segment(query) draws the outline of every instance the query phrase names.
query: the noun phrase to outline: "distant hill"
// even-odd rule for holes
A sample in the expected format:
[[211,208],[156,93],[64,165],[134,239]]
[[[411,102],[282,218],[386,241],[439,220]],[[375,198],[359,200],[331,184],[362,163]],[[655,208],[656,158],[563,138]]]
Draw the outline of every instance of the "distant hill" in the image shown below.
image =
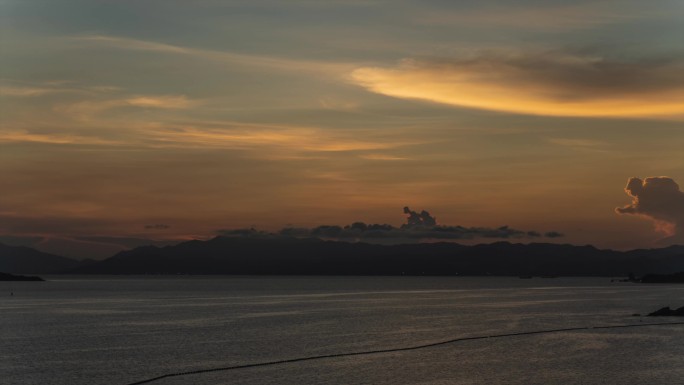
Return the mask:
[[248,275],[497,275],[530,276],[625,276],[631,272],[639,275],[649,273],[671,273],[684,270],[684,247],[623,252],[598,249],[592,246],[578,246],[540,243],[532,244],[514,244],[506,242],[468,246],[452,243],[428,243],[397,245],[384,245],[328,241],[312,238],[303,239],[280,237],[217,237],[207,241],[191,241],[163,248],[148,246],[122,252],[108,259],[73,269],[72,273],[123,274],[225,274]]
[[8,246],[0,243],[0,272],[16,274],[18,273],[51,274],[64,272],[75,268],[83,263],[83,262],[68,258],[39,251],[31,248],[20,246]]
[[0,281],[43,281],[45,280],[41,278],[36,276],[30,276],[16,275],[4,273],[0,272]]

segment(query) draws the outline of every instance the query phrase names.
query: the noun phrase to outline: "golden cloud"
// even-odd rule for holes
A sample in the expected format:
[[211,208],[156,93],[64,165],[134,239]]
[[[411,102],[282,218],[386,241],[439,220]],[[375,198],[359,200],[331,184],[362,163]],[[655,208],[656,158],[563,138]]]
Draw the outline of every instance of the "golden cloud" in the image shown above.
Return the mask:
[[192,147],[238,149],[246,149],[269,148],[268,156],[275,156],[274,151],[283,153],[302,152],[341,152],[383,150],[417,144],[411,141],[392,141],[385,138],[371,138],[359,139],[351,135],[334,130],[329,130],[312,127],[301,127],[274,125],[268,125],[232,122],[224,122],[222,128],[212,128],[187,125],[181,126],[165,125],[158,127],[148,127],[145,131],[148,142],[163,147]]
[[198,105],[200,101],[188,99],[185,95],[138,95],[127,97],[114,99],[100,100],[86,100],[54,107],[54,110],[65,114],[79,120],[89,120],[95,115],[111,109],[130,107],[141,108],[148,108],[166,110],[171,110],[186,109]]
[[21,142],[55,144],[84,145],[121,145],[123,142],[90,136],[86,136],[68,133],[33,133],[26,130],[6,130],[0,131],[0,143]]
[[684,114],[684,63],[678,60],[657,60],[637,62],[612,61],[598,57],[580,56],[549,52],[528,54],[524,53],[487,55],[463,60],[403,60],[395,68],[365,67],[356,69],[351,75],[352,81],[373,92],[399,98],[416,99],[462,107],[526,114],[552,116],[601,117],[652,117],[682,119]]
[[363,154],[359,156],[360,158],[368,160],[389,161],[398,161],[409,160],[409,158],[390,155],[384,154],[373,153],[371,154]]

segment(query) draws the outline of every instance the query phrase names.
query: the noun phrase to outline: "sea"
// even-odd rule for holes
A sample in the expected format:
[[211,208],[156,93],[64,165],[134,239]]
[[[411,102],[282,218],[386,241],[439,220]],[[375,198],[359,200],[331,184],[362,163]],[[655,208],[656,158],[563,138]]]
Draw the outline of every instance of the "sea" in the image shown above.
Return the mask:
[[[50,384],[62,385],[131,384],[170,374],[187,373],[148,382],[161,385],[182,384],[422,384],[640,384],[684,384],[684,326],[681,317],[644,317],[648,313],[665,306],[684,307],[684,285],[611,282],[610,278],[422,277],[105,276],[47,276],[47,282],[0,282],[0,385]],[[292,362],[281,361],[318,356],[333,356]],[[652,323],[674,323],[669,325],[645,325]],[[628,325],[637,327],[596,328]],[[410,346],[417,349],[392,351]],[[377,353],[344,355],[373,351]]]

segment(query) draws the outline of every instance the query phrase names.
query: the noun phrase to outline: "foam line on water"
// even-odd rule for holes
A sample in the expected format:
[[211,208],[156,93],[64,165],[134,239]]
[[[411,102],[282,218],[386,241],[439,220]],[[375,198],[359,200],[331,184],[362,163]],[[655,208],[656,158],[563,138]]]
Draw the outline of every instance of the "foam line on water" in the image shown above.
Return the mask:
[[167,378],[215,372],[285,364],[306,361],[364,355],[368,355],[407,351],[422,349],[465,341],[498,338],[554,333],[595,330],[658,326],[675,325],[684,325],[684,322],[665,322],[661,323],[647,323],[620,325],[611,325],[565,328],[509,333],[492,335],[463,337],[436,342],[405,347],[342,353],[303,357],[273,361],[222,367],[210,368],[183,372],[169,373],[131,383],[126,385],[139,385],[149,383]]

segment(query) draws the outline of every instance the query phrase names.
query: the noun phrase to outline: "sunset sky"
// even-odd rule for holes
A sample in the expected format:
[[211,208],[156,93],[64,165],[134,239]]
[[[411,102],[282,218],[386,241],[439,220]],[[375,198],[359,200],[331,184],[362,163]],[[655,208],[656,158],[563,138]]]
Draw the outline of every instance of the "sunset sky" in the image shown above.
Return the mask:
[[[404,224],[403,206],[431,212],[440,224],[564,233],[561,238],[512,240],[591,244],[604,248],[657,247],[684,241],[684,196],[671,181],[684,184],[684,2],[680,0],[629,1],[263,0],[0,0],[0,242],[29,245],[74,256],[102,256],[142,239],[168,240],[212,237],[222,230],[255,227],[269,232],[292,226],[344,225],[355,222]],[[630,177],[669,176],[645,185],[662,189],[642,196],[642,207],[620,209],[633,201],[624,189]],[[643,189],[630,181],[633,196]]]

